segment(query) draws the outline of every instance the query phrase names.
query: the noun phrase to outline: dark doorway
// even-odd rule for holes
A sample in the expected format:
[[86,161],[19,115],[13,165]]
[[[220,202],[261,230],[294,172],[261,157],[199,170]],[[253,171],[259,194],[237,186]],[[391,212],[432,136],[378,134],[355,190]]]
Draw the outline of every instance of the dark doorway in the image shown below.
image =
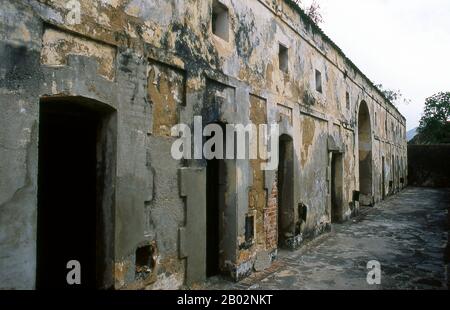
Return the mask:
[[286,135],[281,135],[279,142],[279,162],[277,179],[278,193],[278,246],[282,248],[287,246],[287,240],[293,236],[295,232],[294,213],[294,179],[293,142],[291,137]]
[[395,156],[395,166],[394,164],[395,170],[395,177],[396,177],[394,181],[395,186],[396,190],[396,192],[399,192],[400,188],[400,174],[399,163],[398,156]]
[[393,195],[396,191],[396,175],[395,162],[395,158],[393,154],[391,159],[392,165],[391,164],[392,174],[392,193]]
[[338,223],[342,221],[343,217],[342,207],[343,203],[342,204],[343,199],[342,195],[343,187],[343,171],[342,154],[334,153],[332,154],[331,173],[331,217],[332,223]]
[[372,181],[372,131],[371,126],[370,113],[366,102],[362,101],[358,113],[358,134],[359,156],[359,173],[360,195],[360,204],[367,206],[373,204]]
[[386,193],[385,176],[385,158],[383,155],[382,160],[382,174],[381,178],[382,194],[382,199],[384,200],[386,197]]
[[[113,235],[105,236],[107,229],[111,234],[113,229],[112,192],[105,185],[113,188],[113,180],[114,152],[106,150],[108,144],[112,147],[112,141],[107,141],[104,131],[108,119],[101,114],[75,102],[61,102],[52,100],[40,104],[39,147],[38,190],[37,262],[37,270],[36,285],[37,289],[60,288],[105,288],[112,285],[112,270],[108,276],[104,273],[110,268],[113,251],[112,241]],[[68,271],[67,263],[73,259],[81,264],[81,285],[69,285],[66,279]],[[106,153],[110,156],[107,160]],[[109,209],[104,207],[109,204]]]
[[[212,159],[207,161],[207,171],[206,190],[207,196],[206,225],[206,243],[206,257],[206,273],[207,277],[211,277],[220,274],[220,258],[221,230],[220,215],[225,203],[226,179],[226,170],[225,161],[222,159]],[[223,130],[226,126],[222,126]]]

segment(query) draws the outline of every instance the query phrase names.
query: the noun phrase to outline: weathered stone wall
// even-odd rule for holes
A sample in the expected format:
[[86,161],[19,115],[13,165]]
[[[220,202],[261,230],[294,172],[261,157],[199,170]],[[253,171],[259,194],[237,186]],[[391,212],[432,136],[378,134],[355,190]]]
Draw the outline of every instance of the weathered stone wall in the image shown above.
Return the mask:
[[450,157],[450,145],[408,145],[408,182],[410,186],[429,187],[450,187],[450,165],[447,164]]
[[[401,179],[406,177],[405,119],[327,37],[287,0],[220,0],[229,12],[229,39],[225,40],[213,34],[211,24],[212,0],[80,0],[80,22],[67,19],[72,16],[66,0],[4,0],[0,9],[0,90],[1,96],[0,121],[0,288],[34,288],[36,262],[37,162],[39,103],[42,98],[85,98],[106,104],[116,111],[117,119],[114,243],[115,265],[114,272],[115,288],[175,288],[204,279],[205,225],[202,214],[192,214],[191,207],[204,212],[204,189],[189,190],[182,184],[204,184],[205,160],[173,160],[169,151],[176,137],[170,137],[170,126],[181,122],[192,126],[196,115],[203,116],[203,125],[213,122],[236,124],[261,123],[280,123],[281,133],[293,139],[293,218],[296,222],[300,216],[297,206],[305,206],[308,212],[304,223],[292,240],[293,247],[327,230],[331,224],[330,185],[330,152],[343,154],[344,170],[342,218],[347,218],[357,211],[358,203],[353,201],[353,192],[359,189],[358,113],[361,102],[366,102],[369,112],[372,159],[372,201],[376,202],[406,185]],[[237,280],[252,272],[255,260],[267,255],[270,262],[276,255],[278,236],[277,171],[258,171],[258,161],[226,161],[227,174],[221,245],[222,271]],[[137,247],[151,243],[155,254],[155,268],[146,279],[135,278],[135,254]],[[248,215],[254,215],[254,241],[245,240],[245,222]],[[287,70],[279,70],[279,44],[287,48]],[[320,71],[322,78],[322,92],[316,90],[316,71]],[[182,168],[192,172],[179,174]]]

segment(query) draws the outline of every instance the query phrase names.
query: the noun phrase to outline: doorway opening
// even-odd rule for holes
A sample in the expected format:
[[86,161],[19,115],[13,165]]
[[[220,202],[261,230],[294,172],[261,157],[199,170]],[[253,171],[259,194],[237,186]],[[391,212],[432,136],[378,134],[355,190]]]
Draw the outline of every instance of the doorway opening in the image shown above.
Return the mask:
[[369,206],[373,204],[372,183],[372,141],[371,128],[370,115],[368,107],[366,103],[362,101],[359,108],[358,117],[358,131],[359,153],[359,173],[360,195],[360,201],[361,205]]
[[331,219],[332,223],[340,223],[343,219],[343,209],[342,211],[343,203],[343,165],[342,154],[338,153],[332,153],[331,170]]
[[400,174],[399,161],[398,156],[395,156],[395,164],[396,178],[394,182],[395,184],[396,192],[399,192],[400,188],[399,182],[400,180]]
[[[221,270],[221,249],[220,245],[222,241],[222,234],[220,217],[225,204],[226,182],[226,167],[225,160],[213,158],[215,159],[207,160],[206,199],[207,197],[206,224],[206,276],[211,277],[220,274]],[[224,147],[223,152],[225,155],[226,151],[225,140],[223,142]],[[223,130],[225,133],[225,125],[219,124]],[[211,151],[215,152],[214,147]],[[210,139],[214,138],[214,135],[213,135]]]
[[[113,109],[96,101],[77,97],[63,99],[48,98],[40,101],[38,190],[37,260],[36,289],[65,288],[97,288],[104,289],[113,287],[114,237],[114,199],[116,132],[115,114]],[[80,263],[80,285],[70,285],[67,281],[67,263],[73,259]]]
[[382,199],[385,200],[386,196],[385,176],[385,158],[383,155],[382,160],[382,174],[381,178],[382,194]]
[[287,241],[292,237],[295,232],[294,205],[294,163],[293,159],[294,155],[293,148],[293,141],[291,137],[287,135],[281,135],[279,141],[279,162],[277,179],[278,193],[278,245],[280,248],[287,247]]
[[393,195],[396,191],[396,176],[395,161],[395,157],[396,156],[392,155],[392,193]]

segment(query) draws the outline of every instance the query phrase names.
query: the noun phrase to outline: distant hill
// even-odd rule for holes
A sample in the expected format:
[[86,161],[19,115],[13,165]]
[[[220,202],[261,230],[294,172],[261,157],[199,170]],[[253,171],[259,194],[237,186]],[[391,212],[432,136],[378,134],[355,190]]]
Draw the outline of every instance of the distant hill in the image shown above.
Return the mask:
[[418,127],[417,127],[413,129],[412,129],[406,133],[406,137],[408,142],[412,140],[417,134]]

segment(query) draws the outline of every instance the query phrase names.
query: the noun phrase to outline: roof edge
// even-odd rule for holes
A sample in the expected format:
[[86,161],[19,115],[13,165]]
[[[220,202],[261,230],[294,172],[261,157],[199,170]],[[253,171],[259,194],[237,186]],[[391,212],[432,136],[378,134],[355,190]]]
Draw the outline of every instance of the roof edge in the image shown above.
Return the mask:
[[340,47],[330,38],[326,34],[306,13],[294,0],[283,0],[286,4],[290,6],[294,11],[296,11],[306,24],[308,24],[323,37],[323,39],[333,47],[353,69],[365,79],[368,84],[373,87],[380,96],[406,121],[406,118],[401,114],[397,108],[369,78],[355,65],[351,59],[347,57]]

